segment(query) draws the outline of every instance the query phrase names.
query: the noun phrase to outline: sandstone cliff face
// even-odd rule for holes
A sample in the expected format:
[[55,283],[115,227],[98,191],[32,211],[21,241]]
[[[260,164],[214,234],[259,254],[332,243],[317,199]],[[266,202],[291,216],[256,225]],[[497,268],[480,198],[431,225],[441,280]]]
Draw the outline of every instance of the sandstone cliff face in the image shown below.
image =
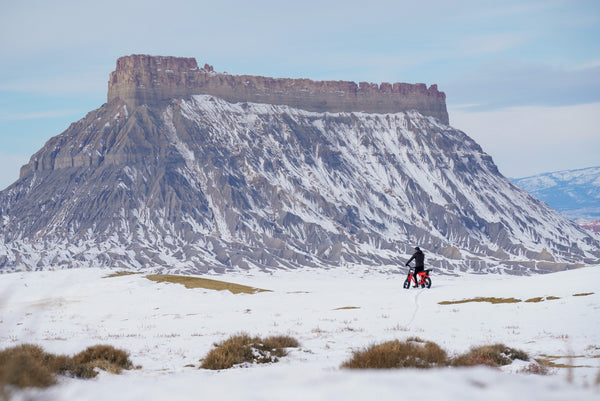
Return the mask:
[[141,55],[133,55],[118,58],[115,72],[111,73],[109,81],[108,102],[118,98],[133,108],[142,104],[152,104],[169,99],[204,94],[214,95],[230,102],[250,102],[289,106],[309,111],[324,112],[361,111],[369,113],[394,113],[403,111],[416,110],[426,116],[434,117],[444,124],[449,124],[444,92],[440,92],[435,84],[427,88],[426,84],[388,83],[376,84],[364,82],[357,83],[345,81],[314,81],[307,79],[288,79],[216,73],[210,65],[199,68],[195,59]]

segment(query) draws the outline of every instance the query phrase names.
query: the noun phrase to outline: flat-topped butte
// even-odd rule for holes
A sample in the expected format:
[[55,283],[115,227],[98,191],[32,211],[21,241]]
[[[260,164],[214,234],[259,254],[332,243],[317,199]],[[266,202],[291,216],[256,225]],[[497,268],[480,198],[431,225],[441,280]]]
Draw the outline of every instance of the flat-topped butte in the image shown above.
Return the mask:
[[424,83],[413,84],[403,83],[375,83],[343,81],[315,81],[307,79],[274,78],[248,75],[233,75],[215,72],[213,68],[206,63],[201,69],[194,58],[188,58],[142,55],[132,55],[118,58],[115,70],[110,75],[108,87],[108,102],[119,99],[134,107],[144,104],[154,104],[170,99],[205,94],[216,96],[230,102],[248,102],[284,105],[315,112],[343,112],[392,113],[415,110],[426,116],[431,116],[448,125],[449,120],[445,102],[445,93],[438,90],[435,83],[428,88]]

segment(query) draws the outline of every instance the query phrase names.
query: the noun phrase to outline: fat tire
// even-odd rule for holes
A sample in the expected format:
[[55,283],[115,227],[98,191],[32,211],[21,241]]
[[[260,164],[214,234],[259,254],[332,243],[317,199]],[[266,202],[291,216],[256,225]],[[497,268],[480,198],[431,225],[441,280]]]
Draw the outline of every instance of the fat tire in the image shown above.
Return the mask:
[[425,277],[424,281],[424,285],[426,288],[430,288],[431,286],[431,279],[429,277]]
[[405,289],[409,289],[410,287],[410,282],[408,278],[404,281],[403,288]]

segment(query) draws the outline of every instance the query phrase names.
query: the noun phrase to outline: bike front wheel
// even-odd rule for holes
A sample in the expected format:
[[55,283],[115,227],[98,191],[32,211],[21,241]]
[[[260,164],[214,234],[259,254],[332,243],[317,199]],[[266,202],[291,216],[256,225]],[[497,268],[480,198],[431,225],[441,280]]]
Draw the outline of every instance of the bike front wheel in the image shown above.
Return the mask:
[[431,279],[429,277],[425,277],[424,281],[424,285],[426,288],[430,288],[431,286]]
[[409,289],[410,287],[410,281],[408,278],[404,281],[403,288],[405,289]]

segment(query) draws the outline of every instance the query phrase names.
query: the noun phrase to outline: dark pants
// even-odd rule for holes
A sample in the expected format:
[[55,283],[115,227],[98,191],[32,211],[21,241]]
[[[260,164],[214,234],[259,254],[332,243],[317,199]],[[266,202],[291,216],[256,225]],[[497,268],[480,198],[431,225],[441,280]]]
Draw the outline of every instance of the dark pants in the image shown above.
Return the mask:
[[418,273],[424,272],[424,266],[419,266],[421,267],[415,267],[415,271],[414,273],[415,277],[415,281],[418,286],[420,279],[420,277],[418,275]]

